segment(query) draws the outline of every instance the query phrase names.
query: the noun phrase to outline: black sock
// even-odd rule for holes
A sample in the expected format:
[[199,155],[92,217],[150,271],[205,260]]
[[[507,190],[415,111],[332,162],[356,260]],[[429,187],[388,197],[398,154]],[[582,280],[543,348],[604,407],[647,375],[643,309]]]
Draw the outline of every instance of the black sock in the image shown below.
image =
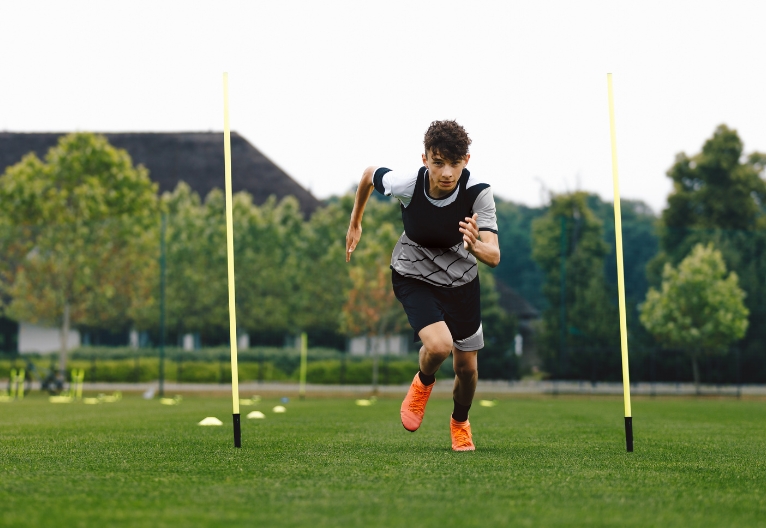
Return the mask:
[[429,375],[424,374],[421,370],[418,373],[420,381],[425,385],[427,386],[433,384],[435,381],[435,374]]
[[458,422],[464,422],[468,420],[468,413],[470,409],[471,405],[465,406],[460,404],[453,399],[454,406],[452,416],[453,419]]

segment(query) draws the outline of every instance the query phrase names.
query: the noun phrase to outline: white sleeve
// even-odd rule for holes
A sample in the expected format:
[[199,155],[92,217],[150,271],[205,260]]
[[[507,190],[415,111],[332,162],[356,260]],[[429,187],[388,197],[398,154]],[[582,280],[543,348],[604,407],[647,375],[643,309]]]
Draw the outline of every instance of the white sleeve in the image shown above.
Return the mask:
[[496,210],[493,193],[491,187],[486,187],[477,197],[472,208],[473,213],[478,214],[477,223],[480,231],[484,230],[493,232],[497,234],[498,228],[496,214]]
[[387,196],[393,196],[399,200],[406,208],[409,204],[413,194],[418,172],[394,171],[380,166],[375,172],[373,179],[374,186],[377,191]]

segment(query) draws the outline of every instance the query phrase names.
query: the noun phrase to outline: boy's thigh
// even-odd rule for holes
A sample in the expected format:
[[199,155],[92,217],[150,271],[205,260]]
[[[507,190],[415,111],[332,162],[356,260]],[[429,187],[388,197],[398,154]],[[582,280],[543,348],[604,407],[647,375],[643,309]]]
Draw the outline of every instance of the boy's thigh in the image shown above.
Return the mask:
[[418,333],[420,339],[427,350],[433,352],[443,353],[445,357],[449,354],[453,347],[453,339],[449,329],[444,321],[438,321],[422,328]]
[[418,340],[422,330],[439,322],[444,323],[444,315],[438,299],[438,292],[435,287],[417,279],[402,276],[393,270],[392,275],[392,282],[395,295],[403,307],[414,333],[415,341]]
[[471,283],[439,293],[440,307],[444,316],[444,320],[450,331],[457,350],[468,351],[475,351],[483,347],[483,334],[481,322],[480,286],[477,278]]

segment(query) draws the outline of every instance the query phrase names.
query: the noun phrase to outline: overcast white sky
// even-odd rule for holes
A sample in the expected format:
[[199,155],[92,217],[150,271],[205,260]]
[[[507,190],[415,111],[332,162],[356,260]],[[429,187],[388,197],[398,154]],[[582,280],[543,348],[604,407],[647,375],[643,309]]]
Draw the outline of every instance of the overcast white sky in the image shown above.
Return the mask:
[[223,130],[221,73],[228,70],[232,127],[319,198],[348,191],[368,164],[408,169],[419,166],[423,134],[431,120],[453,118],[465,126],[473,140],[469,169],[487,179],[501,198],[534,205],[543,203],[543,190],[588,190],[612,199],[606,72],[613,72],[622,197],[643,199],[656,211],[663,208],[671,185],[665,174],[678,152],[696,153],[720,122],[739,130],[747,151],[766,150],[766,26],[766,1],[563,2],[525,1],[248,1],[90,1],[0,2],[0,131],[194,131]]

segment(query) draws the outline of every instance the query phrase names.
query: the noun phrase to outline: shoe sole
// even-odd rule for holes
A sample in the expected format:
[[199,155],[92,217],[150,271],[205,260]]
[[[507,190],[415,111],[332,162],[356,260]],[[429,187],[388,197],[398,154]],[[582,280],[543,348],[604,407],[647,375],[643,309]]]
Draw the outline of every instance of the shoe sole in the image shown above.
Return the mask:
[[[410,432],[414,432],[418,430],[420,426],[421,425],[419,425],[413,429],[409,429],[404,423],[402,420],[401,422],[404,429]],[[421,423],[422,425],[422,422]]]

